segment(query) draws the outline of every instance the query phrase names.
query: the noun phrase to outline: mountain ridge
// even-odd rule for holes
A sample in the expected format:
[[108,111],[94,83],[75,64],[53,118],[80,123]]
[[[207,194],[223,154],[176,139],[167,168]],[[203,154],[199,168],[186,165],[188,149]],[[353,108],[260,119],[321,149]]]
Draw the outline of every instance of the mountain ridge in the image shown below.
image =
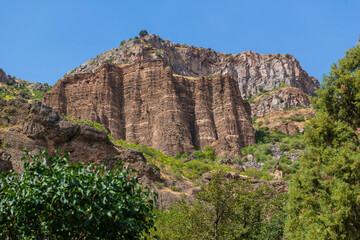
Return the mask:
[[236,78],[239,84],[239,88],[243,98],[248,99],[260,93],[264,90],[271,90],[284,84],[301,89],[306,94],[313,95],[319,85],[317,79],[308,75],[306,71],[302,69],[299,62],[290,54],[271,54],[263,55],[250,51],[246,51],[235,55],[226,53],[221,53],[207,48],[189,46],[185,44],[172,43],[168,40],[164,40],[160,37],[154,34],[150,34],[140,38],[138,37],[125,42],[120,46],[104,52],[84,63],[78,67],[68,72],[65,76],[91,71],[99,67],[105,62],[109,62],[116,65],[122,65],[131,64],[137,61],[161,59],[172,68],[175,74],[193,77],[230,74]]

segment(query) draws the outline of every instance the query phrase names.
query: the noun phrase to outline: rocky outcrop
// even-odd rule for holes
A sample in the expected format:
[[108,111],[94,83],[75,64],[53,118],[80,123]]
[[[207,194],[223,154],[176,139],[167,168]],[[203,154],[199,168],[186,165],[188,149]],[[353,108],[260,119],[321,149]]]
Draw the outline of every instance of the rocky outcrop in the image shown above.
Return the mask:
[[253,100],[251,104],[251,113],[252,117],[263,117],[268,114],[277,111],[292,108],[302,107],[306,108],[311,107],[311,102],[308,96],[304,92],[297,88],[291,87],[284,87],[279,89],[271,91],[272,92],[265,93],[258,97]]
[[104,164],[109,167],[113,167],[117,163],[117,159],[123,159],[125,164],[141,171],[139,175],[153,181],[161,179],[158,172],[146,165],[146,161],[144,157],[136,151],[132,150],[119,149],[111,143],[106,133],[87,124],[77,124],[61,115],[56,111],[50,107],[38,101],[29,103],[21,99],[7,100],[0,100],[0,171],[12,169],[16,171],[22,171],[22,165],[19,161],[24,155],[23,149],[25,149],[35,154],[39,153],[39,149],[46,149],[50,152],[60,149],[71,152],[71,162],[95,162]]
[[14,79],[9,75],[5,75],[7,74],[0,68],[0,82],[4,83],[8,85],[14,85],[16,83]]
[[26,99],[41,99],[43,93],[48,91],[52,88],[48,84],[36,83],[31,82],[20,79],[16,79],[15,77],[11,77],[10,75],[6,75],[4,71],[0,68],[0,100],[3,99],[21,98]]
[[109,50],[88,61],[66,75],[90,72],[101,66],[105,61],[116,65],[131,64],[141,61],[148,60],[161,59],[168,67],[169,65],[175,74],[196,77],[212,75],[221,75],[228,74],[233,76],[237,79],[242,97],[245,99],[249,99],[265,90],[271,90],[284,84],[301,89],[306,94],[313,95],[319,84],[316,78],[310,77],[302,68],[297,60],[290,54],[283,55],[279,54],[274,54],[262,55],[254,52],[248,51],[235,55],[216,52],[210,49],[200,48],[172,43],[168,40],[163,40],[157,35],[152,34],[141,38],[136,38],[128,41],[120,47]]
[[122,66],[106,63],[93,71],[84,73],[72,74],[63,78],[54,85],[51,92],[44,95],[43,101],[62,113],[68,115],[77,120],[89,120],[100,123],[111,132],[113,137],[152,147],[167,154],[174,155],[178,153],[189,153],[196,149],[201,149],[211,144],[219,155],[229,154],[231,155],[240,154],[241,147],[253,144],[255,140],[250,117],[250,105],[242,99],[236,80],[231,75],[220,75],[195,78],[177,75],[172,70],[162,59],[154,60],[145,60]]
[[[25,156],[24,149],[28,150],[33,154],[39,154],[40,150],[47,149],[50,153],[57,149],[70,152],[69,162],[94,162],[103,164],[110,168],[118,164],[118,160],[122,160],[125,166],[138,170],[138,175],[142,183],[158,191],[155,184],[157,182],[163,182],[168,185],[166,180],[161,178],[160,172],[148,165],[142,152],[135,149],[124,149],[111,143],[106,133],[91,126],[86,124],[78,124],[66,118],[50,107],[38,101],[30,103],[22,99],[14,99],[10,100],[0,100],[0,172],[12,170],[19,172],[23,171],[23,165],[19,160]],[[166,194],[166,199],[160,196],[158,200],[162,206],[167,206],[177,200],[177,194],[171,192]]]

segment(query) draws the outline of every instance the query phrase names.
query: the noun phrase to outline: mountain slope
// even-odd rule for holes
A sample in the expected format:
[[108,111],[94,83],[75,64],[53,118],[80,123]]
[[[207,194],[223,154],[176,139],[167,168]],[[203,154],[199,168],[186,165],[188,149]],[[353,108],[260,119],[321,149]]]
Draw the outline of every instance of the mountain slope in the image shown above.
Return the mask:
[[164,40],[153,33],[142,38],[137,38],[126,41],[122,46],[107,51],[88,61],[66,74],[73,75],[79,73],[89,72],[101,66],[105,61],[117,65],[132,64],[139,61],[161,59],[167,65],[169,65],[175,74],[195,77],[213,75],[220,75],[229,74],[233,76],[237,79],[242,97],[248,99],[260,93],[264,90],[271,90],[285,83],[290,86],[299,88],[306,94],[313,95],[319,84],[316,78],[310,77],[301,67],[298,61],[291,55],[272,54],[264,55],[249,51],[243,52],[236,55],[221,53],[209,49],[193,47],[183,44],[172,43],[168,40]]

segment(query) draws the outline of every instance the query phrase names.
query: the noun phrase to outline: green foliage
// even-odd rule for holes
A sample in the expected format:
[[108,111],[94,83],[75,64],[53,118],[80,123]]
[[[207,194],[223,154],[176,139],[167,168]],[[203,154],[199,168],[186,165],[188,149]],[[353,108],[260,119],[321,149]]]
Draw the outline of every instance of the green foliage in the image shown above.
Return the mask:
[[127,41],[123,40],[120,42],[120,46],[123,46],[126,42]]
[[255,130],[255,133],[256,143],[271,143],[278,142],[287,135],[279,131],[276,131],[270,132],[268,127],[262,127],[260,128]]
[[6,140],[2,140],[0,146],[1,149],[3,149],[7,147],[7,143]]
[[360,42],[354,47],[346,52],[345,57],[332,66],[328,76],[324,77],[323,84],[317,93],[319,97],[314,99],[314,105],[317,110],[317,116],[310,120],[306,128],[306,141],[309,146],[309,150],[301,160],[300,169],[293,178],[289,192],[288,220],[286,228],[288,239],[360,239],[360,226],[359,222],[360,216],[360,170],[360,148],[359,139],[356,131],[360,126]]
[[35,91],[32,96],[32,99],[36,99],[41,100],[43,96],[44,92],[40,91]]
[[160,52],[156,52],[155,55],[156,56],[161,57],[162,56]]
[[145,35],[149,35],[148,34],[147,30],[143,30],[139,32],[139,35],[141,38],[147,36]]
[[179,154],[174,157],[166,155],[161,152],[146,146],[129,143],[122,139],[120,140],[114,140],[113,142],[118,145],[128,148],[132,147],[138,149],[144,153],[148,163],[153,166],[157,165],[159,169],[165,173],[175,176],[175,178],[180,180],[184,177],[192,179],[196,179],[202,176],[203,173],[215,170],[219,170],[234,171],[234,170],[227,166],[216,163],[218,159],[216,158],[214,150],[210,146],[206,146],[203,150],[194,151],[192,155],[192,160],[184,162],[183,159],[188,158],[187,154]]
[[86,124],[99,130],[103,131],[108,134],[108,132],[102,124],[86,120],[87,121],[82,121],[73,119],[70,117],[66,115],[62,115],[66,118],[76,123],[81,124]]
[[303,122],[305,121],[305,117],[302,115],[291,115],[290,117],[286,118],[286,119],[297,122]]
[[255,168],[248,168],[244,171],[246,172],[242,172],[243,175],[247,175],[248,176],[256,179],[260,179],[263,175],[262,172]]
[[83,163],[69,164],[67,154],[52,157],[44,151],[39,155],[30,156],[31,160],[24,162],[24,172],[20,174],[13,172],[2,175],[0,179],[0,237],[6,239],[138,239],[153,226],[152,212],[154,204],[149,190],[141,187],[136,177],[131,177],[132,171],[127,168],[122,169],[119,165],[108,171],[103,165],[92,164],[84,165]]
[[286,196],[277,194],[266,185],[262,185],[254,189],[249,182],[242,180],[232,180],[226,179],[224,171],[219,173],[213,174],[211,182],[196,197],[197,201],[193,203],[186,203],[183,199],[179,204],[173,205],[168,211],[156,210],[157,219],[155,224],[157,231],[152,230],[149,238],[152,239],[188,239],[280,239],[283,234],[283,229],[285,217],[284,207]]
[[[277,131],[270,132],[266,126],[255,131],[256,141],[257,143],[251,146],[246,147],[242,149],[243,154],[247,155],[249,154],[253,155],[256,162],[261,162],[265,163],[263,166],[263,170],[258,173],[253,172],[247,173],[246,172],[243,174],[257,178],[267,179],[271,179],[267,172],[268,170],[273,168],[275,164],[279,162],[281,170],[286,174],[293,174],[299,169],[299,165],[298,161],[290,162],[292,161],[282,161],[286,158],[290,158],[287,154],[283,154],[279,160],[273,157],[272,149],[275,143],[279,143],[279,150],[290,153],[296,150],[305,150],[305,143],[302,135],[298,134],[291,135],[287,135]],[[253,171],[252,169],[247,171]]]

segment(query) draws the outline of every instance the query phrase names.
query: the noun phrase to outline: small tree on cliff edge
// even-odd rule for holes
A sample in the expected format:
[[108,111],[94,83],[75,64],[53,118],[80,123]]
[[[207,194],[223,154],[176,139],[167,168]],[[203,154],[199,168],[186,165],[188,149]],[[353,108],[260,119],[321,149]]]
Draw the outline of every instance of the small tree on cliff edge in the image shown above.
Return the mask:
[[142,37],[147,36],[145,35],[149,35],[148,34],[147,30],[143,30],[139,32],[139,36]]
[[301,161],[301,168],[293,178],[289,192],[288,217],[286,228],[286,236],[290,239],[360,239],[360,146],[359,142],[360,114],[360,42],[354,47],[346,52],[345,57],[332,66],[328,76],[324,76],[323,85],[318,92],[318,98],[314,99],[313,105],[317,110],[317,116],[308,125],[305,135],[309,148],[308,152],[304,155]]
[[68,155],[51,157],[44,152],[40,155],[30,156],[32,160],[24,163],[24,170],[23,174],[8,173],[0,178],[0,239],[134,239],[138,239],[153,226],[152,212],[154,204],[149,190],[140,187],[137,178],[132,176],[131,172],[128,168],[123,169],[119,166],[107,171],[103,165],[90,164],[86,166],[80,163],[74,164],[68,164]]

